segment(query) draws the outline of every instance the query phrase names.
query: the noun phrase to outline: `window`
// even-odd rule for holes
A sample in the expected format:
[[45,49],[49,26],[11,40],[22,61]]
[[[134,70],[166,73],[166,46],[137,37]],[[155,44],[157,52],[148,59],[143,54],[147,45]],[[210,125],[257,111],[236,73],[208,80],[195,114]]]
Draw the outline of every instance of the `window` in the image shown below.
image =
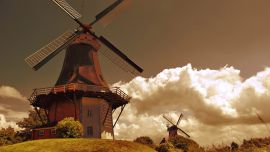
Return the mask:
[[51,130],[51,135],[56,135],[56,129],[54,128],[52,129]]
[[90,110],[89,109],[87,114],[89,118],[90,117],[92,116],[92,111]]
[[87,129],[87,136],[93,136],[93,127],[92,126],[88,126]]
[[39,136],[44,136],[44,130],[39,130],[38,133]]

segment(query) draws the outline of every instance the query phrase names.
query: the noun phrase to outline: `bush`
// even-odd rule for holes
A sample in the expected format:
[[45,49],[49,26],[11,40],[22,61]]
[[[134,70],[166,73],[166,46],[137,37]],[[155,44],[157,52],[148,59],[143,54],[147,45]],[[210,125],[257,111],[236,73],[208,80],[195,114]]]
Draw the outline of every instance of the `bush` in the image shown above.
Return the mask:
[[147,145],[152,145],[153,144],[153,140],[149,137],[147,136],[142,136],[137,138],[133,141],[135,142]]
[[231,144],[231,150],[233,151],[237,151],[239,147],[239,145],[237,143],[233,142]]
[[9,126],[8,128],[1,128],[0,131],[0,146],[13,144],[18,143],[23,141],[23,137],[18,133],[20,132],[17,132],[14,130],[15,129]]
[[180,149],[185,152],[187,151],[190,152],[202,152],[204,151],[203,148],[202,148],[194,141],[190,139],[182,137],[183,136],[178,135],[169,140],[175,148]]
[[78,121],[75,121],[74,118],[70,117],[69,118],[65,118],[59,122],[58,123],[56,127],[56,131],[59,137],[66,138],[78,138],[82,136],[83,134],[83,128],[82,124]]
[[157,147],[156,146],[156,151],[159,152],[174,152],[175,150],[174,151],[174,147],[170,142],[166,142],[161,144]]

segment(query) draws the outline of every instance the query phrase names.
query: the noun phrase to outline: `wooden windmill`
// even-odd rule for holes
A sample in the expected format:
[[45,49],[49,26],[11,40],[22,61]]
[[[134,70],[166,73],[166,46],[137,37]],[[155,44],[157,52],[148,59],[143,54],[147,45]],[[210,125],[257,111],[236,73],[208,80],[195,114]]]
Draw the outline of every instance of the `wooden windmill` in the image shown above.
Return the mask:
[[164,119],[165,119],[172,125],[167,126],[167,130],[169,133],[169,139],[170,139],[176,136],[177,134],[178,136],[178,130],[182,132],[184,134],[189,138],[190,138],[190,136],[178,126],[183,116],[183,114],[181,113],[176,124],[174,123],[164,115],[163,114]]
[[[31,104],[39,115],[41,110],[45,111],[47,118],[47,122],[40,118],[44,126],[33,129],[33,139],[37,139],[52,138],[56,137],[55,129],[55,125],[65,117],[73,117],[81,122],[84,128],[84,137],[105,138],[114,139],[114,134],[113,129],[119,118],[125,106],[131,98],[118,88],[109,88],[102,75],[97,54],[99,51],[114,63],[124,70],[133,74],[138,74],[144,71],[143,70],[110,42],[102,36],[98,36],[93,32],[91,27],[114,9],[123,3],[124,0],[118,0],[96,16],[95,20],[89,24],[84,24],[78,19],[82,16],[64,0],[51,0],[58,6],[76,22],[79,26],[77,29],[68,31],[53,41],[25,59],[29,66],[36,70],[37,70],[45,64],[62,50],[66,49],[66,53],[61,73],[54,87],[35,89],[29,100]],[[114,123],[113,124],[112,113],[119,107],[121,107],[121,111]],[[106,46],[107,50],[99,50],[101,45]]]

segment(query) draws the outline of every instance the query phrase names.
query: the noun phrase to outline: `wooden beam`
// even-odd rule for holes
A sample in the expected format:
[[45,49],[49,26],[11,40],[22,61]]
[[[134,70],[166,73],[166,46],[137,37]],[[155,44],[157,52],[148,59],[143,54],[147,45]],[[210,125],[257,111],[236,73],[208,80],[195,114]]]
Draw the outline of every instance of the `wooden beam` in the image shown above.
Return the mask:
[[121,107],[121,111],[116,120],[113,126],[113,128],[114,128],[120,117],[126,105],[126,104],[122,106]]

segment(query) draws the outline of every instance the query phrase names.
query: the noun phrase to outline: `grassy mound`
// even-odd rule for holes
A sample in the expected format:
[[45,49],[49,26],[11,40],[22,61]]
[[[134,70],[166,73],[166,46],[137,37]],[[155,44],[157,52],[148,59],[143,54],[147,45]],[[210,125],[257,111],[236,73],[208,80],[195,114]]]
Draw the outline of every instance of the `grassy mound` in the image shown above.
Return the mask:
[[3,152],[153,152],[156,151],[144,145],[137,143],[126,141],[111,140],[93,139],[48,139],[46,140],[38,140],[26,142],[8,146],[0,147],[0,151]]

